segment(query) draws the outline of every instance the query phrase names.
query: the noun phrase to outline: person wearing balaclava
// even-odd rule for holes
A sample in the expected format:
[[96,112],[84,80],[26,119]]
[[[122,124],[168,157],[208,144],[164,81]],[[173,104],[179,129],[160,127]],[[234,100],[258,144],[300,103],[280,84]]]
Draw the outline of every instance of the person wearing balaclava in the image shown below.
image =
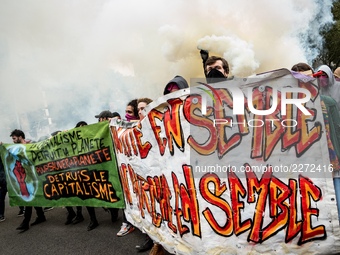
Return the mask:
[[204,70],[207,81],[207,83],[214,83],[223,81],[227,80],[229,73],[229,66],[227,61],[223,58],[215,56],[210,56],[206,61]]
[[187,81],[181,76],[176,75],[173,79],[168,82],[164,89],[163,95],[166,95],[173,92],[177,90],[184,89],[189,87]]
[[[326,135],[332,142],[327,142],[333,147],[330,151],[329,155],[332,163],[332,158],[337,162],[339,157],[340,151],[340,99],[340,82],[335,80],[335,78],[330,68],[326,65],[322,65],[317,68],[316,72],[318,80],[317,80],[320,87],[321,103],[325,105],[326,109],[327,123],[329,125],[326,125]],[[338,213],[338,217],[340,221],[340,175],[339,171],[333,171],[333,178],[335,195],[339,214]],[[334,151],[336,155],[334,158]]]
[[[179,90],[189,88],[189,86],[187,82],[182,76],[177,75],[167,83],[164,89],[163,95],[166,95],[174,92]],[[143,252],[148,250],[151,249],[150,254],[156,255],[161,254],[165,254],[164,249],[162,245],[158,243],[154,243],[152,239],[146,234],[145,240],[141,245],[137,245],[136,248],[139,252]],[[151,103],[152,100],[147,98],[142,98],[138,99],[138,108],[144,108],[147,104]],[[145,115],[144,117],[141,111],[141,115],[140,116],[141,120],[145,117]]]
[[326,65],[321,65],[321,66],[317,68],[316,72],[322,71],[322,73],[318,78],[318,83],[320,87],[320,93],[323,95],[329,96],[333,98],[337,103],[338,108],[340,111],[340,82],[336,81],[334,76],[330,68]]

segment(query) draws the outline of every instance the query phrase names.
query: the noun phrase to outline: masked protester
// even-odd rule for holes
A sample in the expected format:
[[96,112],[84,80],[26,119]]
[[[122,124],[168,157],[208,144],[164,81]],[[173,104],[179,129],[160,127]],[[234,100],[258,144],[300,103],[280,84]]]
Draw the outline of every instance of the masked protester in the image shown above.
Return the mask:
[[207,79],[207,83],[214,83],[223,81],[227,80],[229,72],[229,66],[227,61],[223,58],[215,56],[211,56],[206,60],[204,69],[206,78]]
[[181,76],[176,75],[173,79],[169,81],[165,87],[163,94],[164,95],[166,95],[173,92],[178,90],[187,88],[189,87],[187,81]]
[[137,99],[133,99],[127,104],[125,112],[126,112],[125,117],[126,120],[130,122],[131,121],[138,121],[139,119],[137,105]]
[[320,87],[320,91],[322,95],[324,95],[332,97],[337,103],[338,109],[340,109],[340,82],[336,81],[334,75],[331,70],[327,65],[321,65],[321,66],[317,68],[316,72],[320,72],[321,70],[321,74],[317,77],[318,79],[318,83]]
[[[137,99],[133,99],[127,104],[125,112],[125,119],[129,122],[138,121],[139,119],[138,110]],[[130,233],[135,230],[135,228],[131,223],[127,221],[125,214],[125,212],[123,212],[123,221],[120,229],[118,233],[117,232],[117,236],[121,237],[126,235]]]
[[[140,245],[137,245],[136,248],[139,252],[142,252],[151,249],[149,255],[164,255],[165,251],[162,245],[158,243],[153,243],[153,241],[150,237],[146,235],[146,237],[144,243]],[[186,80],[181,76],[176,75],[173,79],[169,81],[165,87],[163,94],[166,95],[182,89],[188,88],[189,86]],[[144,102],[149,103],[148,101],[144,99],[140,99],[139,102]],[[139,108],[144,105],[138,104],[138,105]]]

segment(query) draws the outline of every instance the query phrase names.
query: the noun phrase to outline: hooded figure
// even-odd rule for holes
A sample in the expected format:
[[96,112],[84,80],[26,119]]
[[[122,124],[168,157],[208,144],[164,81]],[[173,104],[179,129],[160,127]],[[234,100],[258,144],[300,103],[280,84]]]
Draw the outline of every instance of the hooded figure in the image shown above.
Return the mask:
[[176,90],[184,89],[189,87],[187,81],[181,76],[175,76],[172,80],[171,79],[165,87],[163,94],[164,95],[168,94]]
[[321,71],[325,73],[328,77],[326,81],[324,82],[321,81],[322,77],[319,78],[320,92],[322,95],[326,95],[331,97],[337,102],[338,110],[340,110],[340,82],[336,81],[334,76],[330,68],[326,65],[321,65],[316,71],[316,72]]

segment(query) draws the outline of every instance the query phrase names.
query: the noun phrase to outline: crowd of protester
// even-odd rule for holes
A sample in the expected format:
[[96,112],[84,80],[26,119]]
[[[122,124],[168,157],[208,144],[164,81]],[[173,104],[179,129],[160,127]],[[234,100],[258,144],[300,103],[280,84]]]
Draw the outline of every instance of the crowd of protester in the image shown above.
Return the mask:
[[[294,72],[297,72],[317,78],[321,95],[321,101],[337,109],[336,114],[332,117],[336,123],[340,122],[339,112],[340,106],[340,68],[338,67],[333,73],[328,66],[323,65],[314,70],[312,67],[305,63],[297,63],[290,69]],[[229,75],[229,64],[224,58],[213,56],[209,57],[208,51],[201,52],[203,62],[204,74],[208,83],[220,82],[229,79],[233,79]],[[136,121],[141,121],[144,117],[144,108],[153,100],[149,98],[143,97],[131,100],[127,103],[125,113],[124,119],[129,122]],[[27,230],[32,226],[45,222],[46,218],[43,212],[53,208],[48,207],[44,208],[40,207],[34,207],[37,215],[36,220],[29,225],[32,214],[32,207],[27,206],[25,208],[20,206],[18,216],[24,216],[23,221],[17,229],[22,232]],[[5,221],[5,199],[7,191],[5,174],[3,165],[0,159],[0,222]],[[167,83],[164,89],[163,96],[175,91],[187,88],[189,87],[188,82],[181,76],[177,75]],[[145,241],[141,244],[136,245],[137,250],[143,252],[151,249],[150,254],[163,254],[164,250],[160,244],[154,243],[152,239],[145,233]],[[66,206],[67,214],[65,225],[76,224],[84,221],[81,205],[74,208],[70,206]],[[127,235],[136,229],[125,217],[125,210],[123,210],[123,216],[121,228],[116,236],[122,237]],[[330,130],[329,134],[337,157],[340,158],[340,130]],[[99,225],[95,211],[98,208],[90,207],[86,207],[90,220],[87,230],[90,231],[94,229]],[[116,112],[112,112],[108,110],[104,110],[94,117],[98,118],[98,122],[109,121],[113,118],[121,118],[120,114]],[[14,143],[20,143],[24,144],[30,142],[25,139],[25,135],[23,131],[16,129],[10,135]],[[113,208],[107,209],[110,213],[112,222],[118,221],[118,209]],[[337,199],[340,199],[340,178],[334,177],[334,183],[337,195]],[[85,121],[80,121],[74,127],[79,127],[87,125]],[[51,134],[53,136],[62,131],[57,131]],[[340,200],[337,201],[339,206]]]

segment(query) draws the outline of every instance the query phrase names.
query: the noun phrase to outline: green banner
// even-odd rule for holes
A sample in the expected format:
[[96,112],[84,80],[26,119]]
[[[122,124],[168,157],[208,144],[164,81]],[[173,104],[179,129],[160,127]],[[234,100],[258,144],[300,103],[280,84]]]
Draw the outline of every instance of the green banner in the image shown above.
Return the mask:
[[116,158],[111,136],[108,122],[101,122],[94,124],[72,129],[68,131],[64,131],[48,139],[37,143],[23,144],[3,144],[0,148],[1,156],[5,169],[10,202],[10,206],[19,205],[42,206],[84,206],[125,208],[125,206],[121,184],[118,172]]

